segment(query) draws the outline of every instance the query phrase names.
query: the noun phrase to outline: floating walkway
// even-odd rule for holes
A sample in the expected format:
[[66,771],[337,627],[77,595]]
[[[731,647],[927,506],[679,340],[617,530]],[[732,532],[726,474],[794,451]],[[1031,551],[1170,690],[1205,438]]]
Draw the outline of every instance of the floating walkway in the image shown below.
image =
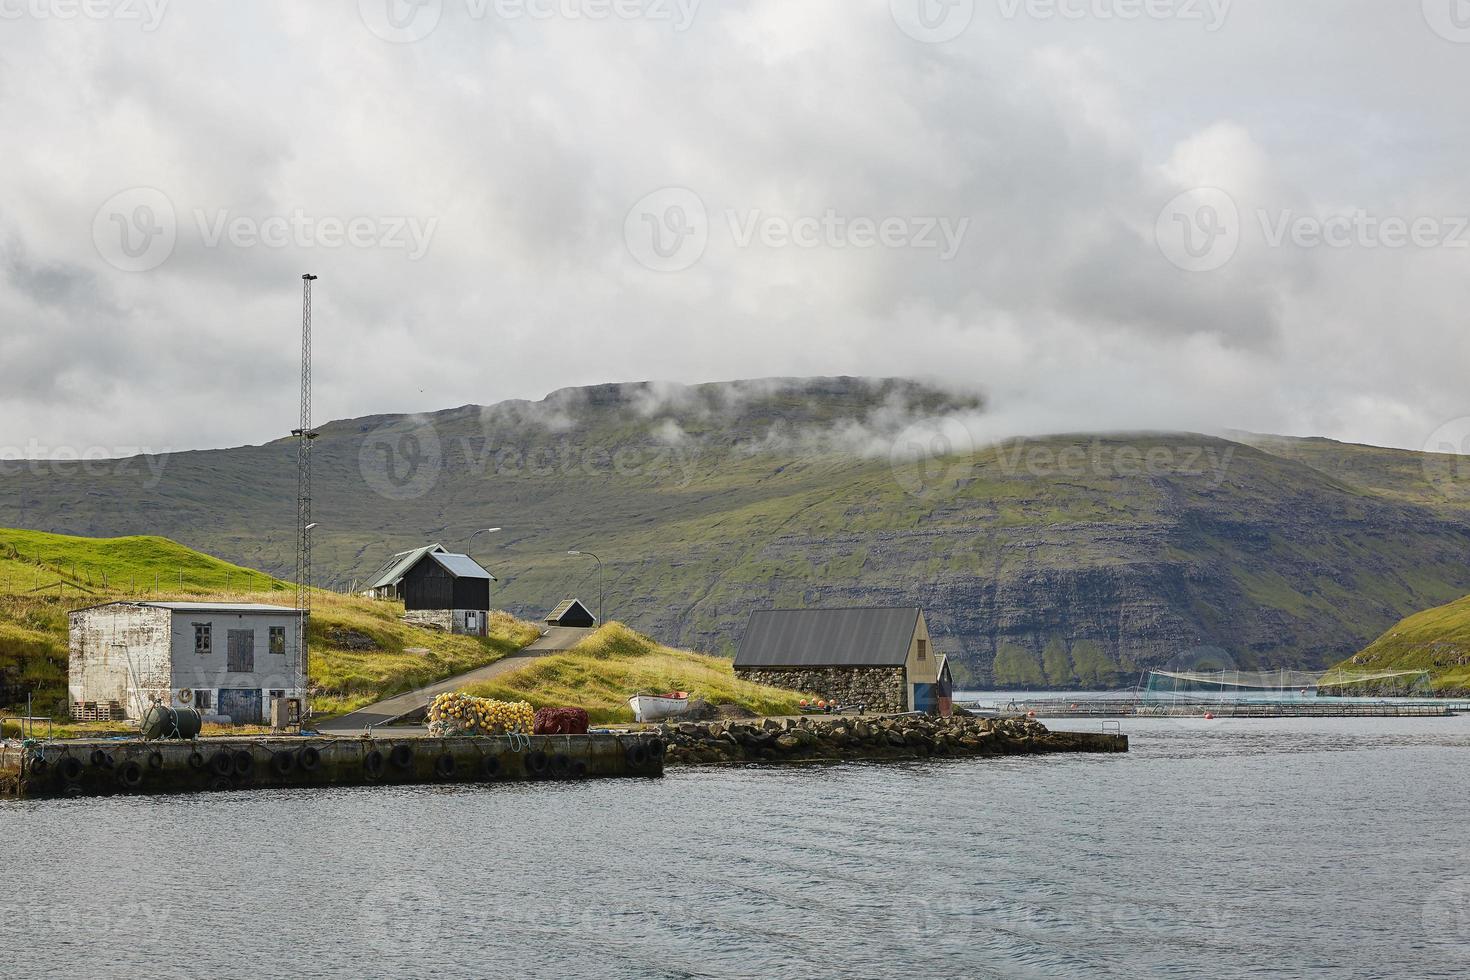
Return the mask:
[[1014,700],[993,704],[965,703],[966,709],[1001,718],[1030,716],[1043,719],[1094,718],[1204,717],[1269,719],[1277,718],[1447,717],[1468,710],[1464,703],[1382,702],[1335,701],[1331,699],[1309,700],[1212,700],[1112,699],[1091,698],[1070,701],[1057,699]]
[[32,798],[299,788],[396,784],[470,783],[660,776],[664,769],[665,742],[655,734],[598,734],[589,735],[341,738],[313,736],[203,739],[190,741],[145,741],[141,739],[56,740],[32,743],[6,751],[18,768],[2,788],[9,795]]

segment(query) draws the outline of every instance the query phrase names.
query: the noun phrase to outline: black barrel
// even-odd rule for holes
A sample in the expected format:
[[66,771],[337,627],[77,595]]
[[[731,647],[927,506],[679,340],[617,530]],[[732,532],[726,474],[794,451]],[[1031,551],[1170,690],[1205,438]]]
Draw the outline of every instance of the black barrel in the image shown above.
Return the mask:
[[154,703],[146,712],[142,721],[142,737],[147,740],[168,739],[193,739],[199,735],[202,725],[202,715],[197,710],[190,708],[181,708],[177,709]]

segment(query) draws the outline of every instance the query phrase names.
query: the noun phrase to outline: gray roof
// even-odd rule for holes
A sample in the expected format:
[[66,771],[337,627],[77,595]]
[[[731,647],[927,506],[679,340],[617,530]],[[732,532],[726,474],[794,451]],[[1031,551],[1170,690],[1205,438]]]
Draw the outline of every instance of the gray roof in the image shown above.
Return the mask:
[[128,606],[164,609],[176,612],[215,612],[229,614],[297,614],[298,610],[293,607],[268,604],[242,603],[198,602],[185,601],[180,602],[144,601],[119,601],[86,608],[97,609],[109,606]]
[[389,587],[397,584],[407,572],[411,568],[426,554],[446,551],[441,544],[435,544],[395,554],[381,569],[382,575],[369,587],[373,589]]
[[918,607],[892,608],[778,610],[757,610],[752,613],[734,662],[736,667],[898,666],[904,664],[922,611]]
[[457,578],[485,579],[495,581],[494,576],[467,555],[435,552],[430,554],[434,560]]
[[572,598],[563,601],[547,616],[545,621],[549,623],[560,620],[564,616],[575,606],[580,606],[587,615],[595,620],[596,618],[588,607],[578,599]]

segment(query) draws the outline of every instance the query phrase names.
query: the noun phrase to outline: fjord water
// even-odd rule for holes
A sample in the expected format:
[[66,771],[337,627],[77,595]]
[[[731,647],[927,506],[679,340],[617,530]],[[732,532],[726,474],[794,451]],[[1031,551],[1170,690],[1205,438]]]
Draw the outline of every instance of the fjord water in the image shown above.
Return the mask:
[[180,976],[1015,977],[1462,977],[1470,974],[1470,856],[1465,815],[1470,718],[1249,721],[1127,721],[1131,754],[791,768],[678,770],[661,779],[554,784],[268,792],[3,804],[5,887],[0,892],[0,952],[6,976]]

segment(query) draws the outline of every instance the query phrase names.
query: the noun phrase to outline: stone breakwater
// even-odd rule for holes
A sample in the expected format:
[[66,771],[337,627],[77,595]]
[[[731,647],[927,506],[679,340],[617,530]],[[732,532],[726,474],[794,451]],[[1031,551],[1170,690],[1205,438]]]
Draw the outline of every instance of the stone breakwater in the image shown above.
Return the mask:
[[758,722],[728,722],[664,724],[653,729],[667,742],[666,759],[668,766],[731,763],[776,763],[829,760],[868,760],[990,756],[1056,753],[1119,753],[1129,751],[1126,735],[1054,732],[1035,721],[1024,719],[998,720],[962,717],[945,718],[917,715],[873,717],[808,717]]

